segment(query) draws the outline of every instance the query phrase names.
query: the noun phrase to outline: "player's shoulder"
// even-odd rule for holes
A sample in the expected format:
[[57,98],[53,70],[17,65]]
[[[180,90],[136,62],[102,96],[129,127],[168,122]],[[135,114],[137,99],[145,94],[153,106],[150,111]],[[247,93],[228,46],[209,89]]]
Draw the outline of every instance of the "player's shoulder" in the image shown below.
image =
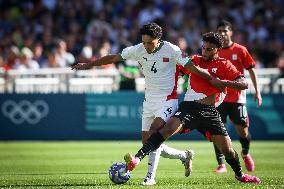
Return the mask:
[[227,59],[222,57],[218,57],[218,60],[217,58],[216,63],[219,65],[223,65],[232,64],[230,60]]
[[164,45],[165,48],[169,50],[180,51],[180,48],[176,45],[172,44],[172,43],[167,41],[163,41]]
[[234,42],[233,47],[233,48],[238,50],[241,51],[247,51],[247,48],[244,46],[238,43]]
[[196,55],[191,55],[190,58],[192,62],[196,65],[199,65],[202,61],[202,56],[195,54]]
[[139,50],[144,49],[144,47],[142,43],[138,43],[138,44],[131,46],[130,47],[134,49]]
[[143,48],[144,48],[142,43],[140,43],[138,44],[126,47],[121,51],[127,51],[130,52],[128,51],[135,52],[142,52]]
[[218,62],[222,62],[223,63],[224,62],[225,63],[230,60],[227,59],[222,57],[218,57],[217,60]]
[[195,55],[190,56],[190,57],[192,60],[193,61],[198,61],[203,57],[200,55],[195,54]]

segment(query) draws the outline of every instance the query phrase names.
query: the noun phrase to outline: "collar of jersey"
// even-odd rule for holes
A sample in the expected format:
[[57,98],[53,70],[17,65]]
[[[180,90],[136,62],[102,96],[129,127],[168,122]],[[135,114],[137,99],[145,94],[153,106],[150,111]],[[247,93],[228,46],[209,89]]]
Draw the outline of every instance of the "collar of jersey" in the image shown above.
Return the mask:
[[234,42],[229,46],[221,49],[226,49],[231,48],[234,44]]
[[160,50],[164,44],[163,40],[162,42],[161,40],[159,47],[154,50],[151,54],[153,54]]

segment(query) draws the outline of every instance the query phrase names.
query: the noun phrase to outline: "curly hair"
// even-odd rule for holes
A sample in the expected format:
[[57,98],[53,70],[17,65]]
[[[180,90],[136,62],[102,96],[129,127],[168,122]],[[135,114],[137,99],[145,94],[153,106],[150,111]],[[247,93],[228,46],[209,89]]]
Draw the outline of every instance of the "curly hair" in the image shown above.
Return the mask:
[[162,35],[162,28],[157,24],[153,22],[145,24],[144,24],[142,28],[140,30],[141,35],[148,35],[154,38],[161,39]]
[[211,43],[216,45],[217,48],[221,49],[223,45],[224,40],[223,39],[221,35],[217,33],[213,32],[209,32],[204,34],[203,35],[202,41],[203,40],[205,42]]

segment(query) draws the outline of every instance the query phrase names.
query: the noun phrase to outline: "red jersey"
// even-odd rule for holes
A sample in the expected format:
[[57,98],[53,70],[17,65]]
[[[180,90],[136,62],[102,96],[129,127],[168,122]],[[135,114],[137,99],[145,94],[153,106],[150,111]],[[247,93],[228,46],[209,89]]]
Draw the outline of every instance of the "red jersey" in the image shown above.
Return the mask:
[[[218,52],[219,56],[228,60],[236,67],[238,71],[244,74],[244,69],[249,69],[255,66],[255,62],[245,47],[239,44],[235,43],[233,43],[230,47],[222,49]],[[227,94],[224,100],[225,102],[229,102],[246,103],[246,90],[237,90],[229,88],[228,87]]]
[[177,93],[177,89],[178,79],[179,75],[184,74],[189,74],[189,71],[184,67],[180,65],[176,65],[175,80],[175,84],[171,94],[169,95],[168,95],[166,100],[175,99],[179,98],[178,97]]
[[[222,80],[234,80],[239,77],[244,75],[243,74],[237,70],[235,66],[229,61],[223,58],[218,57],[217,59],[209,61],[204,61],[201,56],[197,55],[193,55],[195,56],[192,56],[192,61],[195,65],[207,70],[211,75],[218,78]],[[195,74],[191,73],[189,76],[188,89],[185,95],[184,101],[190,101],[199,100],[211,95],[216,94],[220,94],[221,92],[219,89],[212,85],[211,85],[209,81]]]

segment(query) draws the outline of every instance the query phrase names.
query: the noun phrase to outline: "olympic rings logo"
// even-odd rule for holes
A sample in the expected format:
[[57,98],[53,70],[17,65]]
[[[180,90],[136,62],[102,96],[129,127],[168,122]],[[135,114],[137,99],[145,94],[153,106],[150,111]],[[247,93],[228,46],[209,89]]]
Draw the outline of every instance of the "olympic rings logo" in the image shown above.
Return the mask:
[[3,103],[1,108],[3,115],[10,119],[14,124],[21,124],[25,122],[25,121],[30,124],[35,124],[39,123],[41,119],[47,115],[49,111],[49,107],[47,103],[46,102],[42,100],[38,100],[33,103],[30,102],[26,100],[23,100],[17,103],[16,102],[11,100],[8,100]]

